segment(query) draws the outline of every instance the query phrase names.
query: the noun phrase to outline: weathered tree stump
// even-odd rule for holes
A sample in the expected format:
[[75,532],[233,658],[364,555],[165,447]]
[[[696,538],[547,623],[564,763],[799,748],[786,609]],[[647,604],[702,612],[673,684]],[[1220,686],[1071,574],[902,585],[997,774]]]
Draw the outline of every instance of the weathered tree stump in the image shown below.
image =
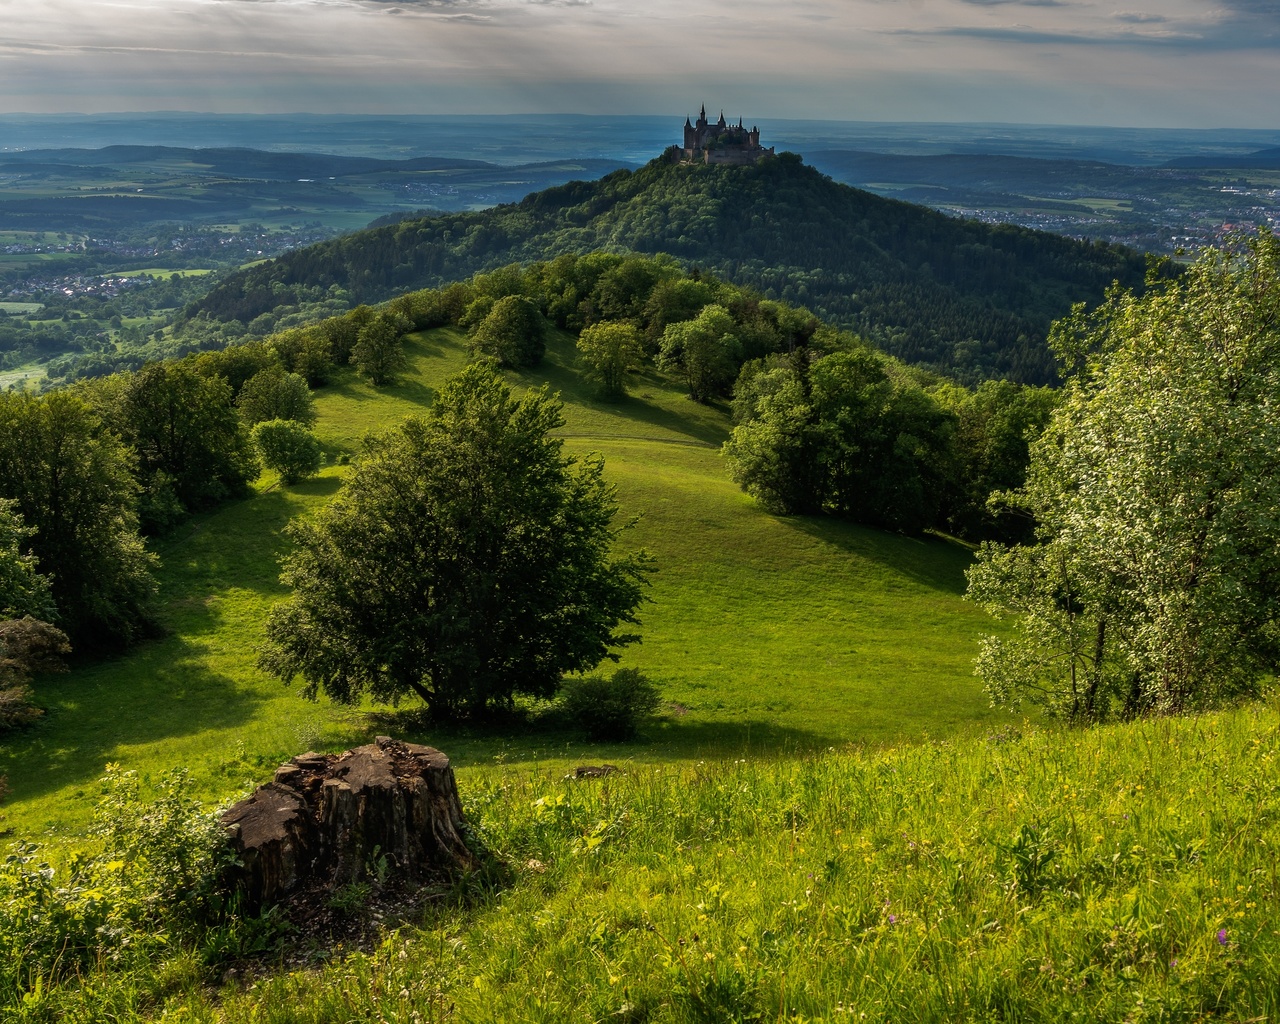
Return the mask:
[[375,743],[334,755],[302,754],[277,769],[274,780],[227,810],[222,816],[241,864],[233,880],[253,910],[280,901],[299,889],[335,888],[372,877],[393,884],[412,886],[477,867],[479,862],[462,835],[465,828],[454,776],[448,757],[434,748],[378,737]]

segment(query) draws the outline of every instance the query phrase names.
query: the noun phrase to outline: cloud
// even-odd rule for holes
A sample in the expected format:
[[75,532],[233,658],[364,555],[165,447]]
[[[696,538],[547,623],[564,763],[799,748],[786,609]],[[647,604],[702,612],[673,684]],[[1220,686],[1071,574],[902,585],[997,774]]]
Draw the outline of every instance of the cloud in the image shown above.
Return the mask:
[[1120,11],[1112,14],[1113,19],[1132,24],[1154,24],[1167,22],[1169,19],[1163,15],[1143,12]]
[[1029,7],[1064,7],[1069,5],[1063,0],[960,0],[960,2],[974,6],[985,7],[1008,6],[1013,5]]
[[1271,123],[1280,104],[1280,77],[1272,73],[1280,37],[1280,3],[1271,0],[789,0],[387,0],[0,0],[7,19],[0,43],[0,109],[146,109],[482,112],[682,113],[693,95],[754,117],[781,116],[888,119],[1085,121],[1095,119],[1099,95],[1106,98],[1109,122],[1212,123],[1226,115]]

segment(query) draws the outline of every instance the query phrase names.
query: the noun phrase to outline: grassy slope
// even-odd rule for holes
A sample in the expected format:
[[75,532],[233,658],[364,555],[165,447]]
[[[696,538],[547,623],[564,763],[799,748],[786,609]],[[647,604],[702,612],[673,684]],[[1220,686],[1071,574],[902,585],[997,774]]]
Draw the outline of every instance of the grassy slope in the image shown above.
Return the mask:
[[338,1021],[689,1024],[859,1022],[1259,1022],[1280,1020],[1280,890],[1275,859],[1280,842],[1280,708],[1257,706],[1230,713],[1080,731],[1006,730],[982,739],[908,744],[879,752],[637,766],[607,780],[565,781],[554,771],[479,767],[461,783],[468,816],[511,869],[502,888],[458,902],[446,892],[421,921],[388,936],[373,953],[334,956],[310,969],[281,965],[247,986],[232,979],[217,992],[202,987],[194,956],[177,952],[125,984],[55,992],[19,1019],[42,1022],[153,1019],[231,1024],[327,1024]]
[[[637,745],[592,749],[566,736],[423,732],[407,717],[391,721],[304,700],[255,670],[253,651],[269,604],[283,596],[275,562],[285,545],[280,532],[291,516],[319,507],[339,486],[341,469],[332,466],[316,481],[285,490],[261,480],[257,495],[191,523],[161,545],[165,637],[113,662],[77,668],[70,676],[42,680],[37,693],[51,712],[39,726],[14,738],[0,755],[0,769],[13,786],[6,823],[20,835],[81,828],[97,794],[96,780],[108,760],[155,775],[175,765],[188,765],[206,796],[221,798],[265,777],[278,761],[308,747],[342,747],[389,729],[442,746],[462,768],[498,757],[515,764],[551,759],[553,770],[580,759],[655,761],[768,752],[950,732],[994,718],[969,669],[984,616],[959,600],[966,549],[938,540],[915,540],[841,524],[766,516],[727,477],[717,448],[729,427],[724,411],[694,405],[670,381],[651,375],[618,407],[594,402],[573,368],[571,340],[556,338],[545,364],[521,382],[548,383],[564,397],[567,445],[574,452],[600,451],[626,510],[644,515],[625,542],[649,547],[660,567],[642,616],[645,642],[623,658],[651,674],[679,709]],[[410,373],[394,390],[378,391],[349,376],[318,394],[318,434],[334,449],[356,450],[360,436],[428,405],[440,380],[466,363],[460,336],[444,329],[412,339]]]
[[221,1006],[223,1020],[290,1023],[361,1018],[539,1022],[600,1021],[1081,1021],[1276,1020],[1280,1014],[1280,889],[1276,869],[1280,716],[1275,708],[1076,732],[1036,731],[954,743],[914,744],[877,754],[642,768],[604,783],[568,783],[541,775],[514,779],[491,768],[470,781],[471,812],[516,870],[514,885],[466,915],[448,908],[421,930],[407,930],[371,958],[355,957],[316,974],[282,974]]

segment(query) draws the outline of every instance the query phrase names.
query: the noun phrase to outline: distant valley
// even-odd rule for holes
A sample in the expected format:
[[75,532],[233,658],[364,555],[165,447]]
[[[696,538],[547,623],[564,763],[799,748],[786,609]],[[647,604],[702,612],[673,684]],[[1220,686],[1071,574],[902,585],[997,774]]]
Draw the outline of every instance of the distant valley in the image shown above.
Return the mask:
[[[664,117],[409,118],[237,117],[158,115],[42,118],[0,115],[0,388],[106,369],[168,350],[175,319],[228,273],[363,227],[431,216],[471,216],[575,180],[591,182],[619,169],[637,168],[673,139],[672,120]],[[769,144],[802,153],[804,162],[841,183],[991,225],[1007,223],[1164,254],[1211,243],[1229,229],[1275,224],[1280,213],[1279,133],[1260,131],[1177,131],[1009,125],[912,125],[779,120],[762,126]],[[984,311],[978,294],[958,308],[942,271],[941,307],[916,297],[886,304],[886,290],[901,287],[878,272],[857,282],[814,282],[802,260],[782,266],[741,249],[728,253],[695,217],[691,237],[669,239],[671,251],[814,306],[869,335],[901,356],[970,380],[993,372],[1036,381],[1052,375],[1041,341],[1048,319],[1064,311],[1071,289],[1029,313],[1026,300],[998,331],[991,326],[1007,314],[1007,296],[990,299],[999,312]],[[501,258],[502,243],[454,242],[456,273],[470,273]],[[590,240],[609,247],[658,244],[631,235],[634,219]],[[917,252],[893,274],[939,273],[939,261]],[[259,302],[253,317],[238,309],[232,318],[299,315]],[[536,244],[512,241],[511,259],[536,257]],[[945,321],[943,330],[909,325],[922,318]],[[718,207],[704,212],[714,220],[730,213]],[[871,254],[850,256],[860,267]]]

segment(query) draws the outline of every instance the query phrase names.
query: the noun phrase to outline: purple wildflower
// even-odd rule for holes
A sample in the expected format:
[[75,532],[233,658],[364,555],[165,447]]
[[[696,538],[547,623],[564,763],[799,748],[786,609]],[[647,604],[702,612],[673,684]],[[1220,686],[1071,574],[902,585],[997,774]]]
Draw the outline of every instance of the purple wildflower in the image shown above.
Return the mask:
[[895,914],[889,914],[888,917],[888,921],[891,925],[896,924],[897,919]]
[[1224,946],[1228,944],[1228,934],[1226,928],[1220,928],[1217,933],[1217,941],[1219,945]]

